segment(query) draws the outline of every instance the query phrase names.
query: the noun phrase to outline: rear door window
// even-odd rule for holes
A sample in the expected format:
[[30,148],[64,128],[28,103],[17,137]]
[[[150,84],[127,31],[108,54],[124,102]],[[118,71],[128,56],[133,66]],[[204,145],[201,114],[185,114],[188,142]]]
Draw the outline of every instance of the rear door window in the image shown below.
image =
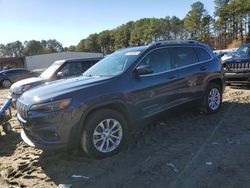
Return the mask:
[[192,47],[172,47],[174,48],[170,48],[170,52],[172,55],[174,62],[174,68],[179,68],[190,65],[194,64],[198,62],[198,58]]
[[206,61],[211,59],[211,56],[205,49],[196,47],[195,50],[197,52],[197,56],[198,56],[200,63],[202,61]]

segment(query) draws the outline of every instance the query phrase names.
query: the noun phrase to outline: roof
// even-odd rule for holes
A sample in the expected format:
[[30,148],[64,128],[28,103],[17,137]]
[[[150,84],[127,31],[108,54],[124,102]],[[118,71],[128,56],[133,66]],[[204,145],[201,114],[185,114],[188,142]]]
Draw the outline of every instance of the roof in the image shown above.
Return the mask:
[[15,70],[28,70],[24,68],[13,68],[9,69],[0,71],[3,73],[3,72],[7,72]]
[[78,55],[85,54],[100,54],[98,55],[103,56],[103,54],[102,53],[94,52],[74,52],[68,51],[65,51],[61,52],[57,52],[53,53],[41,54],[36,55],[26,56],[27,58],[31,57],[40,56],[46,56],[55,55],[59,55],[60,56],[62,54]]
[[153,43],[149,44],[149,47],[154,46],[164,45],[171,44],[202,44],[195,40],[164,40],[163,41],[159,41],[151,42]]
[[65,61],[71,62],[84,61],[90,61],[94,60],[92,61],[99,60],[103,59],[103,57],[93,57],[91,58],[86,58],[72,59],[66,59]]

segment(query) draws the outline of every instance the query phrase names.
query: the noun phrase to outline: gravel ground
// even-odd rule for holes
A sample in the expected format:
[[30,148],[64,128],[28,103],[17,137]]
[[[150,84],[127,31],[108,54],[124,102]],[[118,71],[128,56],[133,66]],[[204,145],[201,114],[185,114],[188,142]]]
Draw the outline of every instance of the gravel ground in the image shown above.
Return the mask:
[[[29,147],[20,138],[20,128],[15,117],[11,120],[13,132],[7,136],[2,132],[0,138],[0,187],[57,187],[61,184],[70,184],[73,188],[82,187],[116,187],[120,188],[135,187],[156,187],[179,188],[183,187],[194,188],[221,188],[241,188],[250,187],[250,93],[250,89],[242,87],[228,87],[224,94],[222,107],[219,113],[211,115],[203,115],[192,109],[183,108],[170,111],[160,115],[150,121],[139,126],[131,131],[130,135],[128,148],[119,154],[110,158],[99,160],[92,160],[85,157],[77,152],[67,153],[63,152],[45,153],[40,150]],[[4,102],[7,96],[7,90],[0,90],[0,105]],[[81,175],[81,177],[72,177],[72,175]]]

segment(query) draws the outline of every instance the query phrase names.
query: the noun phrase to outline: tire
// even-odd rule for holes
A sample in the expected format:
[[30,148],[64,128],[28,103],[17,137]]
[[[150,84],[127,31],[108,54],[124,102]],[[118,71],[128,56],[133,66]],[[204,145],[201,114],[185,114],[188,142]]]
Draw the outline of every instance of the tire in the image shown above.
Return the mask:
[[11,124],[8,122],[5,123],[1,126],[3,126],[3,130],[6,134],[10,134],[11,132]]
[[127,133],[128,135],[127,123],[123,115],[118,112],[114,110],[108,109],[101,109],[92,113],[87,119],[82,131],[80,140],[80,144],[81,148],[89,157],[99,159],[111,156],[120,152],[127,141]]
[[2,81],[2,86],[5,88],[9,88],[12,84],[10,80],[7,79]]
[[221,107],[222,99],[222,89],[218,84],[214,83],[210,83],[207,87],[206,91],[205,92],[204,96],[202,100],[202,112],[204,112],[206,114],[216,113],[220,108]]

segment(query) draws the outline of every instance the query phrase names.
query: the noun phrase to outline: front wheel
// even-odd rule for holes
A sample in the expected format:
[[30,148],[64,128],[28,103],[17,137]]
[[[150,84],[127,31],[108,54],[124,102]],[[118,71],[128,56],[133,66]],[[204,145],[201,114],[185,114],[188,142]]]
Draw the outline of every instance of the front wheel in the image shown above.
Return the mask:
[[205,92],[205,94],[202,101],[202,111],[207,114],[214,113],[218,111],[220,109],[222,101],[222,89],[218,84],[214,83],[210,83],[207,88]]
[[81,148],[89,157],[96,158],[103,158],[111,156],[121,151],[122,147],[125,145],[127,137],[127,124],[125,118],[118,112],[114,110],[108,109],[101,109],[94,112],[87,118],[86,123],[82,131],[80,145],[81,143]]

